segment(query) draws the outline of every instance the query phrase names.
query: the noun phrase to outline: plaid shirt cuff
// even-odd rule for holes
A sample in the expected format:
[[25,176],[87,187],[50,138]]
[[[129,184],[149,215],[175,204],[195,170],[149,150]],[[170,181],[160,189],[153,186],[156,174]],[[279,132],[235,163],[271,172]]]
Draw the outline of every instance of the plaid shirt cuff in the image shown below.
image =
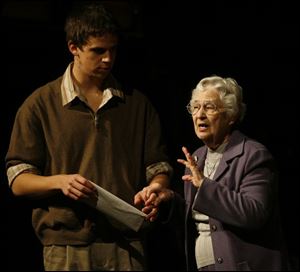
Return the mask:
[[9,185],[9,187],[11,187],[16,177],[22,173],[26,172],[29,173],[33,173],[37,174],[39,173],[38,169],[34,166],[29,164],[23,163],[17,165],[9,167],[7,170],[7,174]]
[[165,174],[169,176],[171,179],[171,177],[173,173],[173,169],[169,163],[167,162],[158,162],[160,163],[156,163],[149,165],[146,169],[146,176],[147,182],[150,182],[153,178],[155,176],[159,174]]

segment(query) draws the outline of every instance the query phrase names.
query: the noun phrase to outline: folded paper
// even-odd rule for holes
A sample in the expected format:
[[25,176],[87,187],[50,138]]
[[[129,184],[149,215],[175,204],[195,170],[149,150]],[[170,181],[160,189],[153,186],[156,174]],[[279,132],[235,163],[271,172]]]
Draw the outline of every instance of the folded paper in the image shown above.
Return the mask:
[[113,222],[117,222],[135,231],[139,231],[145,221],[146,214],[136,208],[103,188],[96,184],[94,185],[97,190],[97,202],[87,200],[87,203],[106,215],[108,218],[113,220]]

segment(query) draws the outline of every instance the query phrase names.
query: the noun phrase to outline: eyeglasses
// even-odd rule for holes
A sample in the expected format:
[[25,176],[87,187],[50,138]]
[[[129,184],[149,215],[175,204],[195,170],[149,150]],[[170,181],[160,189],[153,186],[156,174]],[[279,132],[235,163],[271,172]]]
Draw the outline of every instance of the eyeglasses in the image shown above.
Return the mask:
[[217,106],[217,105],[212,102],[208,101],[205,101],[201,104],[196,102],[192,103],[189,103],[186,107],[188,112],[192,115],[194,115],[202,108],[203,111],[208,115],[212,115],[218,112],[219,110]]

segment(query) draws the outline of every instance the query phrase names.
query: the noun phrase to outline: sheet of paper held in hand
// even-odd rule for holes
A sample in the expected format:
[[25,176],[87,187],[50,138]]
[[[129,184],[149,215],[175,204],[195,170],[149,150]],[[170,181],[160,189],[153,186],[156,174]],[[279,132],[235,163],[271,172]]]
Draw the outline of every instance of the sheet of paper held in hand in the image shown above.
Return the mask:
[[135,231],[139,230],[143,224],[145,220],[146,214],[136,208],[123,200],[94,183],[93,183],[97,190],[98,196],[96,205],[95,207],[95,203],[89,203],[98,210],[106,215],[123,224],[131,229]]

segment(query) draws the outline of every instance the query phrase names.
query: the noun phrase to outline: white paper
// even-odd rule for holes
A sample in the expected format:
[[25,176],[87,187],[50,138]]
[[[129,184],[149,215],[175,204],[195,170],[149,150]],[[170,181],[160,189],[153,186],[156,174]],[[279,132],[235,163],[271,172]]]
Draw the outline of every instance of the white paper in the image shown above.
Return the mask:
[[95,203],[91,203],[87,202],[98,210],[114,220],[122,224],[135,231],[139,230],[143,224],[145,220],[146,214],[136,208],[118,197],[104,189],[95,183],[94,185],[97,190],[97,196],[98,194],[96,206],[95,207]]

